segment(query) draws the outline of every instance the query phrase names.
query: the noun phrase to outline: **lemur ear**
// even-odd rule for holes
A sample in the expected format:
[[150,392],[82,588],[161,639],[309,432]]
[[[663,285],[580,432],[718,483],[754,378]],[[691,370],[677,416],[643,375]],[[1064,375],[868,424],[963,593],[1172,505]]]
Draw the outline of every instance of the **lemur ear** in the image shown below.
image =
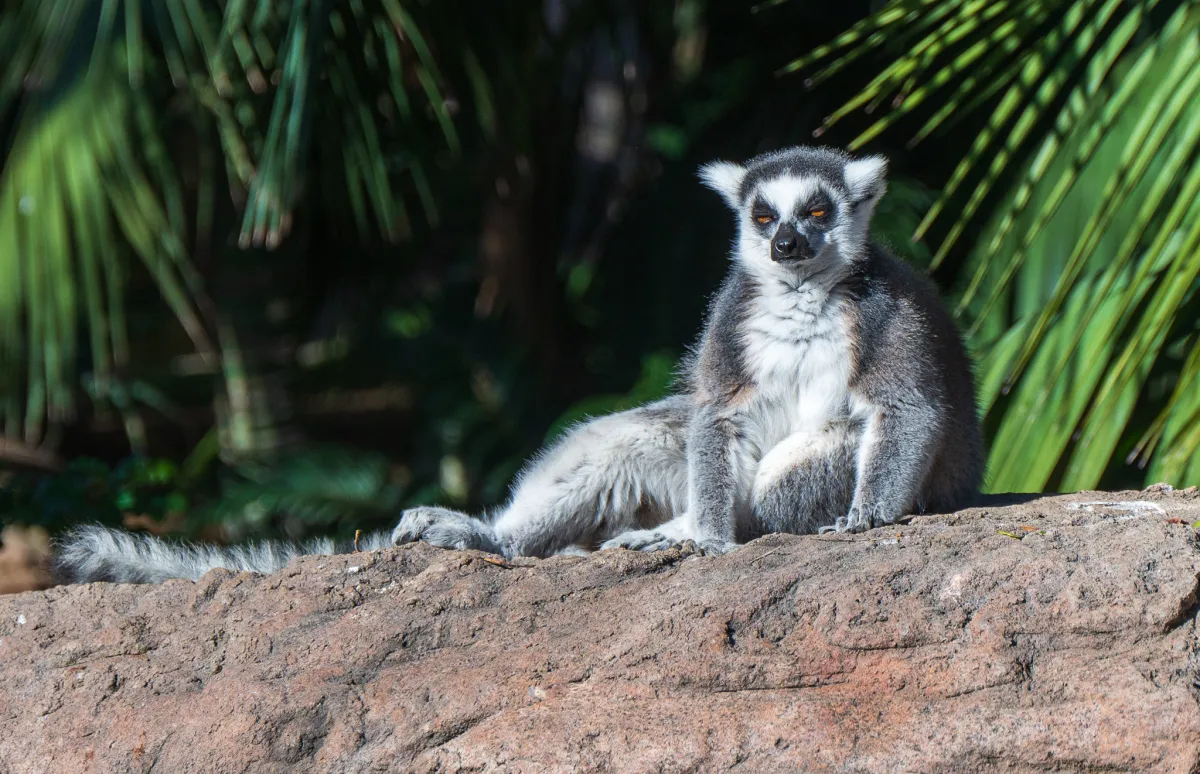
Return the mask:
[[740,208],[740,189],[747,171],[743,166],[734,163],[722,161],[715,161],[702,166],[699,171],[699,176],[703,184],[720,194],[729,206],[736,211]]
[[848,162],[844,168],[844,178],[853,200],[857,201],[875,200],[882,196],[886,189],[887,158],[876,155],[866,157]]

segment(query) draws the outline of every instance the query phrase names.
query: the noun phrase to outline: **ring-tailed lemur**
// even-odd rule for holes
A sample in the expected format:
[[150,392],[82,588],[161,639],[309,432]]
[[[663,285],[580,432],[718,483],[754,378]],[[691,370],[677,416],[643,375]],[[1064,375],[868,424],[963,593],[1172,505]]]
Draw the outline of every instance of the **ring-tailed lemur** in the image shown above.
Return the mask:
[[[519,478],[508,506],[485,519],[442,508],[420,507],[405,511],[390,538],[374,536],[367,548],[423,540],[439,546],[530,556],[618,547],[655,551],[690,539],[709,552],[723,552],[755,536],[773,532],[858,531],[892,522],[916,509],[954,509],[968,503],[980,485],[984,459],[969,362],[958,334],[931,284],[869,240],[868,226],[885,186],[886,160],[877,156],[856,159],[822,148],[792,148],[756,157],[744,165],[718,161],[702,167],[700,177],[735,211],[738,233],[727,278],[713,301],[701,338],[685,363],[682,389],[670,398],[580,424],[531,463]],[[70,579],[159,580],[168,577],[195,577],[216,566],[267,572],[281,566],[297,553],[331,553],[328,541],[304,548],[267,545],[239,552],[197,547],[174,548],[150,539],[89,526],[64,543],[58,565]]]

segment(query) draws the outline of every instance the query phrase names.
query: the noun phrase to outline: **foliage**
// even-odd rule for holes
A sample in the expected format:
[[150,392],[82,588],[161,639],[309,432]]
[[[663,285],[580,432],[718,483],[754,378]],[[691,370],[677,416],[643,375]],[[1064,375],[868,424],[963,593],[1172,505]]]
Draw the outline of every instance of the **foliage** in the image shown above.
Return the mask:
[[[128,277],[120,258],[126,246],[135,252],[203,360],[215,361],[217,320],[205,311],[211,304],[186,242],[190,236],[201,250],[224,238],[215,222],[220,187],[229,186],[242,211],[239,245],[276,247],[291,229],[304,186],[319,186],[327,207],[350,207],[353,222],[365,233],[371,223],[387,239],[408,231],[411,218],[399,190],[403,180],[419,193],[429,217],[436,214],[419,145],[427,106],[451,149],[459,142],[437,84],[440,74],[414,17],[395,0],[339,6],[320,1],[201,4],[190,0],[53,0],[23,3],[0,18],[0,48],[11,56],[0,86],[0,112],[15,128],[0,189],[0,274],[7,278],[0,302],[0,372],[8,377],[0,410],[8,434],[40,442],[46,421],[57,425],[75,414],[76,320],[82,315],[88,329],[89,382],[101,400],[119,404],[130,356],[123,298]],[[315,170],[308,162],[315,146],[323,150]],[[183,163],[179,150],[201,154]],[[385,143],[401,135],[405,142],[385,149]],[[24,372],[24,386],[11,380]]]
[[150,460],[128,459],[112,467],[99,460],[81,457],[73,460],[55,475],[12,474],[0,489],[0,512],[7,521],[57,528],[77,522],[96,522],[113,525],[121,524],[125,513],[143,514],[159,520],[186,507],[186,498],[174,485],[179,470],[170,460]]
[[1200,15],[1183,0],[894,0],[886,4],[737,3],[730,0],[526,0],[480,8],[457,0],[218,0],[19,0],[0,13],[0,425],[0,437],[70,458],[55,476],[22,471],[0,481],[0,515],[57,528],[77,520],[121,521],[234,539],[383,527],[404,504],[439,501],[473,509],[498,502],[527,455],[577,420],[662,396],[725,267],[728,215],[695,181],[696,164],[804,141],[813,126],[825,142],[886,152],[892,160],[890,191],[876,215],[875,234],[946,287],[977,359],[995,491],[1200,482],[1200,347],[1196,194]]
[[[219,471],[197,469],[192,458],[181,466],[168,459],[127,458],[113,465],[88,457],[76,457],[52,475],[29,472],[10,474],[0,484],[0,515],[5,521],[59,529],[82,521],[200,535],[230,540],[278,533],[297,538],[314,533],[340,532],[349,537],[357,530],[384,528],[394,519],[402,488],[392,481],[388,464],[380,455],[329,445],[318,445],[296,450],[268,464],[246,465]],[[214,472],[220,479],[214,483],[208,480]]]
[[[828,117],[825,129],[862,108],[891,105],[849,144],[855,148],[906,122],[915,123],[910,148],[932,137],[953,138],[977,114],[985,120],[915,233],[918,238],[942,224],[943,230],[931,267],[956,259],[966,280],[956,308],[979,358],[982,406],[993,434],[989,484],[996,491],[1070,490],[1164,480],[1181,483],[1200,479],[1200,329],[1196,324],[1200,249],[1196,188],[1200,174],[1200,13],[1193,3],[1155,0],[1066,0],[1032,3],[1014,0],[920,3],[897,0],[788,69],[807,70],[818,60],[829,62],[808,80],[823,83],[856,58],[878,54],[891,59],[874,80]],[[1122,466],[1122,458],[1148,470],[1144,475]]]
[[387,461],[380,456],[331,446],[316,446],[290,453],[268,464],[244,465],[226,474],[220,498],[197,509],[192,529],[207,523],[222,525],[226,536],[233,539],[260,534],[278,517],[283,534],[297,538],[316,532],[340,531],[352,535],[356,529],[383,528],[395,520],[401,489],[390,481]]

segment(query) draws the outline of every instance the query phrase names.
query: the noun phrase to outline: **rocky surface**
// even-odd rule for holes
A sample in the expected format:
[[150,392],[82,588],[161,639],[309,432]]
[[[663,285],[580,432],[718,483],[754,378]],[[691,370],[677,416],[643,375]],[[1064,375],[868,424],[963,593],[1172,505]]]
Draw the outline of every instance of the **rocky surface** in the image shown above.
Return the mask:
[[19,527],[9,525],[0,530],[0,595],[47,588],[53,584],[49,566],[51,547],[49,535],[43,529],[36,527]]
[[98,584],[0,596],[0,773],[59,772],[724,771],[1087,771],[1192,772],[1200,770],[1200,662],[1196,625],[1200,552],[1192,523],[1200,519],[1200,495],[1153,492],[1061,496],[915,519],[909,524],[856,536],[769,536],[724,557],[614,551],[583,557],[507,561],[475,552],[449,552],[418,545],[378,553],[303,559],[273,577],[215,571],[197,583],[178,581],[155,587]]

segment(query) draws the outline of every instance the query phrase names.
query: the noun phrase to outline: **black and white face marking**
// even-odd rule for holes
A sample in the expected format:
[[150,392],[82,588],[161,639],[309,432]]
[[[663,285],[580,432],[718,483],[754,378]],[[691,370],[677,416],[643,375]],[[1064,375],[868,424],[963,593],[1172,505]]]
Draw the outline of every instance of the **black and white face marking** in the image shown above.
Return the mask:
[[830,149],[797,147],[758,156],[743,166],[727,162],[716,162],[702,167],[700,174],[704,183],[718,192],[738,215],[740,236],[736,258],[753,267],[772,273],[805,274],[823,270],[833,263],[849,263],[866,253],[868,223],[878,200],[885,188],[886,159],[877,156],[856,160]]
[[754,194],[750,208],[750,217],[759,237],[768,242],[771,260],[777,263],[786,263],[809,260],[815,257],[828,242],[827,235],[835,221],[835,195],[825,189],[818,180],[810,178],[797,179],[788,177],[764,182]]

